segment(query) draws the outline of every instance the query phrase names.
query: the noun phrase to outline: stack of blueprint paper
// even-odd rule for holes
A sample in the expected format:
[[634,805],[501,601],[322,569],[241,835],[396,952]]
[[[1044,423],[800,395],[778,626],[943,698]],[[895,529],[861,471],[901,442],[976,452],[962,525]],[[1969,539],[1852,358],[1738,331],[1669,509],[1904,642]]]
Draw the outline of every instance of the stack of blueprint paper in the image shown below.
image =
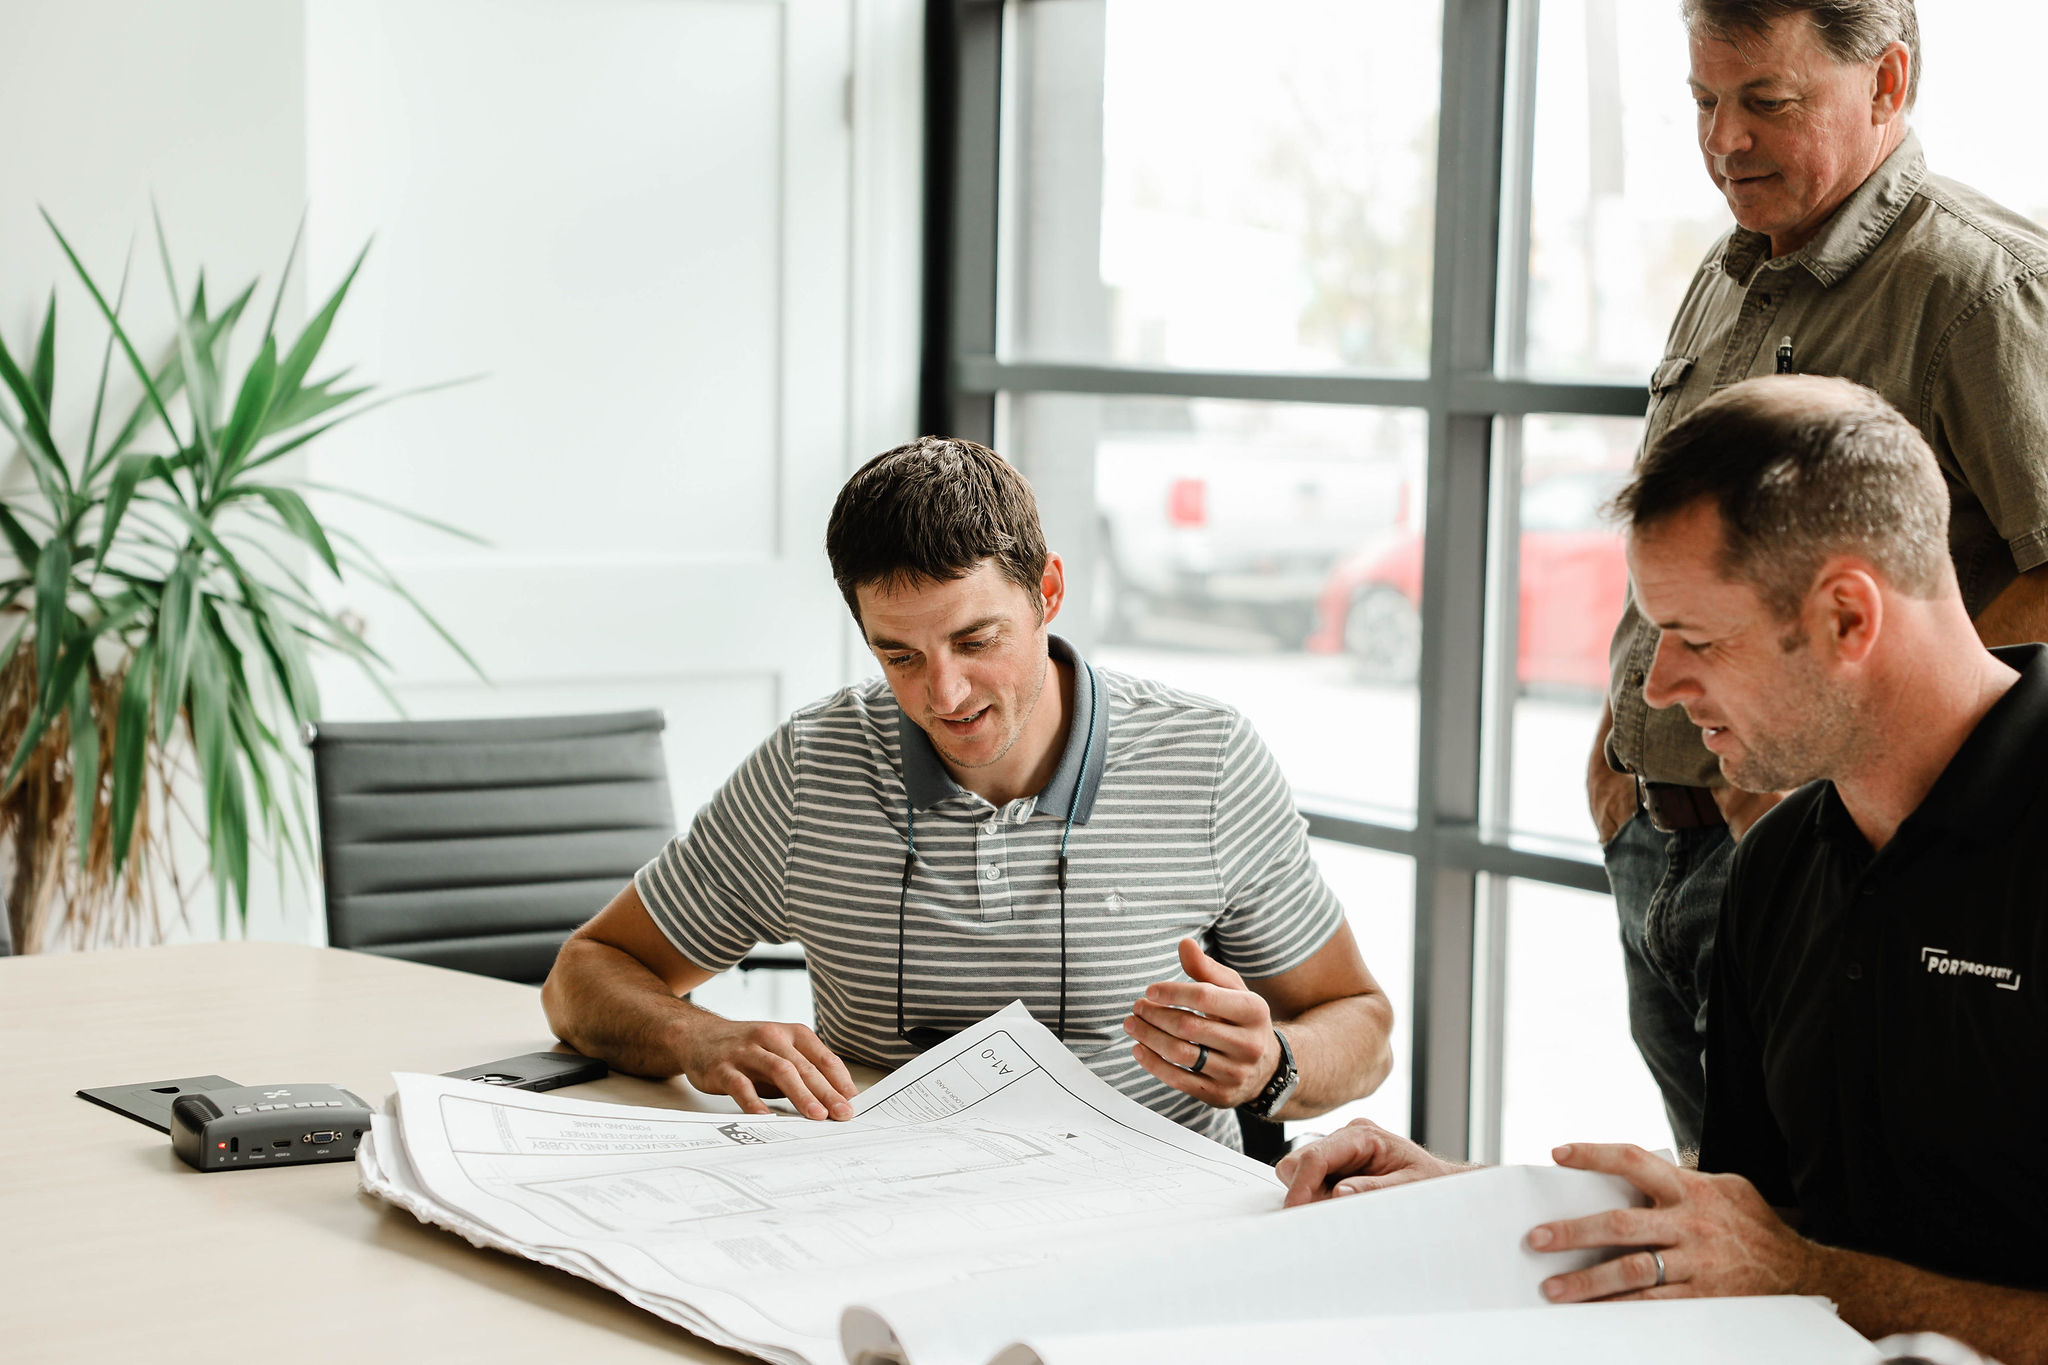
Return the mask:
[[[1103,1083],[1016,1004],[906,1065],[863,1095],[845,1123],[624,1107],[485,1087],[437,1076],[398,1075],[392,1115],[379,1115],[358,1156],[363,1188],[473,1242],[577,1274],[710,1341],[774,1361],[986,1365],[1094,1365],[1134,1360],[1448,1361],[1514,1359],[1861,1363],[1878,1357],[1823,1305],[1791,1299],[1549,1308],[1537,1288],[1544,1276],[1593,1261],[1592,1253],[1538,1256],[1521,1239],[1534,1223],[1615,1208],[1637,1198],[1625,1183],[1587,1173],[1521,1166],[1482,1171],[1286,1212],[1273,1172],[1135,1104]],[[1530,1354],[1532,1339],[1559,1343],[1557,1355]]]

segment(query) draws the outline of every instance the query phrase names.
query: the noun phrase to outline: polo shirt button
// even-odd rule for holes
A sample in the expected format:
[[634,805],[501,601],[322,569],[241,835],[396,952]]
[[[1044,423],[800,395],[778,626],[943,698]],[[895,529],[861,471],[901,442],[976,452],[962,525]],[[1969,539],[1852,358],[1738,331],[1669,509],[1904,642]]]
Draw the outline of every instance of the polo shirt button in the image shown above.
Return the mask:
[[985,878],[990,881],[994,881],[999,879],[1001,874],[999,867],[993,865],[986,868],[985,873]]
[[1000,826],[998,821],[991,819],[982,826],[983,832],[991,835],[996,834],[999,830]]
[[1854,981],[1862,979],[1863,972],[1860,963],[1852,961],[1847,965],[1846,972],[1848,979]]

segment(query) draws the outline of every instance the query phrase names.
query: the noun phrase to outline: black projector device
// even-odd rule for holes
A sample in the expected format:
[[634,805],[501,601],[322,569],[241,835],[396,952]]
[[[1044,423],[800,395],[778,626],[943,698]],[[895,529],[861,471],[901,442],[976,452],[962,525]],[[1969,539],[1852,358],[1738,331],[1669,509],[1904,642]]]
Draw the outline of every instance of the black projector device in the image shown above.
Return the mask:
[[201,1172],[353,1160],[360,1139],[370,1128],[371,1110],[361,1099],[340,1086],[324,1084],[225,1087],[180,1095],[171,1104],[171,1137],[175,1154]]

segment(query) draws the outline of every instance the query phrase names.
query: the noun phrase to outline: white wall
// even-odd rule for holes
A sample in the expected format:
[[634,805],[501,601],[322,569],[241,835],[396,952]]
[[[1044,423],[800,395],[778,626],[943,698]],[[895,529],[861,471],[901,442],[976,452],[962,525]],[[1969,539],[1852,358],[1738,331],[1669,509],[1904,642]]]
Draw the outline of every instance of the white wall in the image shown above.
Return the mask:
[[[10,130],[0,165],[0,333],[17,355],[35,333],[53,283],[58,298],[57,434],[61,447],[76,452],[84,444],[105,330],[37,209],[46,207],[111,298],[132,241],[136,257],[123,320],[138,338],[168,344],[171,308],[150,222],[152,195],[162,216],[183,290],[190,290],[196,268],[205,267],[210,297],[223,298],[260,275],[266,307],[305,201],[304,30],[300,6],[271,0],[183,0],[176,5],[127,0],[0,0],[0,126]],[[265,938],[303,939],[313,930],[310,903],[303,890],[289,887],[282,897],[267,867],[252,890],[250,933]],[[192,924],[174,927],[172,937],[215,934],[213,901],[210,892],[194,899]],[[116,370],[108,404],[119,421],[140,392]],[[294,331],[303,317],[303,291],[295,281],[283,298],[279,326]],[[29,485],[18,454],[6,466],[4,487],[12,494]],[[203,867],[203,848],[180,843],[182,868]]]
[[[652,702],[671,706],[676,807],[685,820],[730,765],[791,707],[846,679],[859,663],[819,549],[831,494],[858,459],[916,434],[922,5],[908,0],[80,0],[0,0],[0,125],[15,129],[0,187],[0,330],[23,343],[61,260],[33,208],[40,200],[111,275],[154,189],[182,265],[204,258],[214,279],[273,272],[309,200],[310,283],[286,297],[290,327],[328,290],[363,236],[379,238],[327,354],[389,388],[488,370],[476,387],[401,404],[315,446],[309,471],[482,531],[496,547],[482,552],[373,516],[353,523],[478,651],[498,686],[480,688],[392,602],[353,588],[339,591],[400,663],[399,691],[414,715],[596,709]],[[267,895],[249,925],[255,937],[319,941],[323,932],[305,894]],[[65,295],[61,381],[96,364],[77,301]],[[329,668],[329,715],[378,714],[372,694]],[[141,273],[144,331],[163,329],[168,307],[155,271]],[[191,932],[211,934],[210,899]]]

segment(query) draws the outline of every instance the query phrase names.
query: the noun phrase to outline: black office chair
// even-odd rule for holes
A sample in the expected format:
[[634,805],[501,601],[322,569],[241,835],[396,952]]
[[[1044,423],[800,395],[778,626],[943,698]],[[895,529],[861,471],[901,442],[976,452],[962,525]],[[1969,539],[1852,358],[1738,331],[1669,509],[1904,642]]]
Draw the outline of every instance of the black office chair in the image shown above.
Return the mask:
[[663,714],[649,710],[608,714],[473,720],[309,725],[304,737],[313,757],[330,944],[528,983],[543,981],[568,933],[608,901],[676,832],[661,741]]

